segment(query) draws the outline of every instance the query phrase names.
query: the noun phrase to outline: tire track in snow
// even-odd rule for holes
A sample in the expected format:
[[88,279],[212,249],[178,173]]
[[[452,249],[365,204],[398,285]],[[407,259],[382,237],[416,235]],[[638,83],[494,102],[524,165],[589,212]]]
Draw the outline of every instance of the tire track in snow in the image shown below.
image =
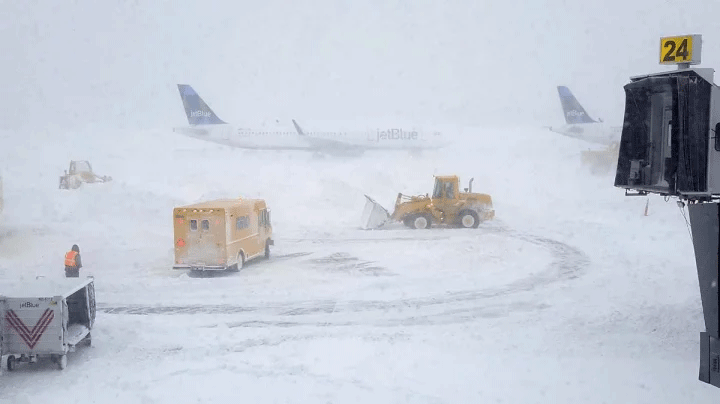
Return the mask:
[[[518,293],[531,291],[558,282],[575,279],[583,275],[590,261],[586,254],[580,250],[563,242],[549,238],[516,231],[501,225],[484,228],[489,232],[504,234],[545,248],[551,253],[552,261],[543,271],[510,282],[504,285],[480,290],[465,290],[449,292],[433,296],[393,300],[356,300],[352,301],[320,300],[286,302],[259,306],[248,306],[221,304],[209,305],[150,306],[146,305],[98,306],[98,310],[110,314],[151,315],[156,314],[229,314],[254,313],[281,316],[297,316],[317,314],[344,313],[358,313],[365,312],[428,308],[454,304],[471,303],[479,300],[496,298]],[[335,238],[326,240],[316,239],[303,241],[318,242],[322,243],[329,242],[343,243],[348,242],[376,242],[379,238],[360,238],[344,239]],[[402,237],[398,239],[418,240],[423,238],[415,237]],[[384,238],[381,240],[394,240],[397,238]],[[430,236],[432,240],[439,236]]]

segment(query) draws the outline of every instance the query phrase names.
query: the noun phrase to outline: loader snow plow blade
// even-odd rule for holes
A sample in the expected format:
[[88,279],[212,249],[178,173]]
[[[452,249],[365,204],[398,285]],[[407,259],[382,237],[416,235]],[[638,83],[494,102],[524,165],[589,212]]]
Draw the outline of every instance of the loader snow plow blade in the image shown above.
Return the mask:
[[386,223],[390,216],[388,211],[378,203],[365,194],[367,200],[362,216],[362,225],[363,229],[375,229],[380,227]]

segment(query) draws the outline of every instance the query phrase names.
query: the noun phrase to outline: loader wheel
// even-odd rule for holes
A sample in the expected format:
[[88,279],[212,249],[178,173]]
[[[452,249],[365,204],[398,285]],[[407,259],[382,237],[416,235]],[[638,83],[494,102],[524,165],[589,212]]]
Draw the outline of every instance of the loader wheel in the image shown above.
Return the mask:
[[460,215],[460,223],[463,228],[476,228],[479,226],[480,220],[476,212],[472,211],[463,211]]
[[413,218],[411,223],[413,228],[416,229],[427,229],[431,227],[431,219],[426,215],[422,214]]

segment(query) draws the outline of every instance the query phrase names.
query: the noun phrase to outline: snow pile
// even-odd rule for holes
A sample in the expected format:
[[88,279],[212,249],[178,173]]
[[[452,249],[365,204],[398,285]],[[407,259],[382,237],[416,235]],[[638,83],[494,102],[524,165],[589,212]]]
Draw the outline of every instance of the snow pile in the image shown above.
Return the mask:
[[[0,402],[211,402],[239,399],[257,402],[297,401],[362,402],[660,402],[710,402],[717,392],[697,380],[698,334],[703,328],[691,240],[676,204],[650,197],[650,216],[643,216],[646,199],[631,199],[612,186],[613,176],[591,177],[578,159],[584,144],[535,128],[464,128],[456,132],[453,147],[416,156],[400,152],[374,152],[359,158],[316,158],[310,153],[236,150],[182,137],[168,130],[55,133],[2,133],[5,208],[0,225],[0,275],[4,280],[39,275],[62,277],[61,257],[72,244],[79,243],[86,273],[95,276],[99,310],[91,347],[70,354],[67,369],[60,372],[44,360],[0,376]],[[260,260],[229,276],[197,278],[173,269],[172,207],[202,200],[238,196],[265,198],[271,209],[276,242],[270,261]],[[475,230],[456,229],[363,231],[358,226],[367,193],[390,210],[397,194],[431,193],[433,175],[460,174],[463,188],[474,176],[473,191],[492,194],[497,217]],[[113,176],[112,183],[82,185],[78,190],[58,190],[58,178],[71,159],[89,160],[98,174]]]

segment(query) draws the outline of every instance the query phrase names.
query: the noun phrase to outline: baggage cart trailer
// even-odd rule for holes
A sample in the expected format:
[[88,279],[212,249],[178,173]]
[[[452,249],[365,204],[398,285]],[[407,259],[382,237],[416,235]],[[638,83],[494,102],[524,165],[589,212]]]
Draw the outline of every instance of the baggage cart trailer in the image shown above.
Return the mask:
[[19,362],[36,363],[39,355],[48,356],[61,370],[67,366],[67,353],[75,351],[75,347],[82,342],[89,347],[91,343],[91,330],[95,321],[96,311],[94,281],[93,277],[83,278],[38,279],[19,282],[0,282],[0,357],[4,358],[7,370],[13,371]]

